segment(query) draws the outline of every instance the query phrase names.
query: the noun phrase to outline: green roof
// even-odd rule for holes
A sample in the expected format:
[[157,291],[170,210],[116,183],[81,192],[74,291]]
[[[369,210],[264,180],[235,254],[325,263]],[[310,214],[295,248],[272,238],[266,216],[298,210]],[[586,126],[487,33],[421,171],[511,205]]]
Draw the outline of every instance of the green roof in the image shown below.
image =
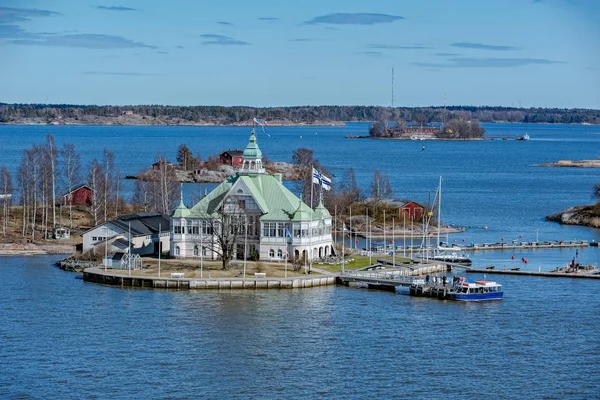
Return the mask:
[[322,218],[326,219],[330,219],[331,215],[325,206],[323,205],[322,198],[319,201],[319,203],[315,209],[314,212],[315,219],[320,219]]
[[211,192],[191,208],[189,216],[193,218],[213,218],[218,216],[218,211],[224,199],[234,186],[241,183],[245,185],[251,193],[256,202],[263,212],[261,219],[263,221],[309,221],[316,218],[316,216],[311,208],[307,205],[303,203],[275,177],[265,174],[259,174],[251,176],[237,174],[228,178]]
[[256,138],[254,128],[251,133],[251,136],[248,144],[246,148],[243,153],[244,160],[245,159],[261,159],[262,157],[262,153],[258,146],[256,142]]
[[173,211],[172,216],[174,218],[185,218],[190,215],[190,210],[184,205],[183,200],[182,198],[177,208]]

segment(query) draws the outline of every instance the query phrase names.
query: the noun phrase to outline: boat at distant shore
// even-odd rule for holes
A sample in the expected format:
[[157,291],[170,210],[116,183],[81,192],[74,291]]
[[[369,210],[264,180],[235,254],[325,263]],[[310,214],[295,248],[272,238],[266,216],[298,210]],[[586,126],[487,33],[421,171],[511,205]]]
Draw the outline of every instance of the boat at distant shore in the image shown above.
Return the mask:
[[481,301],[502,300],[503,296],[503,290],[501,285],[493,281],[484,280],[472,282],[468,281],[464,278],[460,278],[459,280],[448,293],[447,298],[452,300],[463,301]]
[[431,260],[447,262],[459,264],[471,265],[472,261],[469,257],[463,254],[459,254],[455,252],[447,252],[443,251],[429,257]]
[[518,136],[514,139],[517,140],[530,140],[530,137],[527,133],[522,136]]

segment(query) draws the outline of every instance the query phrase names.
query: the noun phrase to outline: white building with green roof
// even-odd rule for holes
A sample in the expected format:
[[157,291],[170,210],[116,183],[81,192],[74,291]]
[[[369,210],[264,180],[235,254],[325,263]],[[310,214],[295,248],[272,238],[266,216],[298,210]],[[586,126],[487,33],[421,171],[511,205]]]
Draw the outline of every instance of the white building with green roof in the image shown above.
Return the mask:
[[[251,134],[249,143],[243,154],[243,162],[236,174],[228,178],[191,208],[187,208],[182,201],[171,215],[171,256],[181,258],[202,258],[216,259],[222,256],[221,247],[231,246],[233,259],[241,260],[257,253],[262,261],[283,261],[288,254],[289,259],[309,259],[318,260],[332,255],[332,217],[320,200],[317,207],[313,210],[282,184],[282,174],[267,175],[262,163],[262,153],[256,141],[254,129]],[[227,231],[235,233],[230,237],[235,243],[220,245],[226,241],[223,234],[217,233],[226,216],[237,223],[232,223]]]

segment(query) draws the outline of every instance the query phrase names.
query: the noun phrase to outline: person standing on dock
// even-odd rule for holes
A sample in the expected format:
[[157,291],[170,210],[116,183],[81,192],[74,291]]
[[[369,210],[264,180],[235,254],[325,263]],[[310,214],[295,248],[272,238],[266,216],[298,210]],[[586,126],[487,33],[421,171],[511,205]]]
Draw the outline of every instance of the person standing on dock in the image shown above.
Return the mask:
[[431,275],[427,274],[425,279],[426,283],[426,285],[429,285],[430,280],[430,276]]

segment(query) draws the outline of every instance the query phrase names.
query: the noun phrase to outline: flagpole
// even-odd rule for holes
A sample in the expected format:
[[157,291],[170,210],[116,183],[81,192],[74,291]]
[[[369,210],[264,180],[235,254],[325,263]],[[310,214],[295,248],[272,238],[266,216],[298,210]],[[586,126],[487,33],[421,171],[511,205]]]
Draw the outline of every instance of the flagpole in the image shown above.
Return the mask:
[[[310,203],[311,213],[311,217],[309,229],[309,246],[310,244],[308,255],[309,253],[309,267],[308,271],[311,272],[312,268],[312,259],[314,255],[313,252],[313,242],[312,244],[313,237],[312,232],[313,226],[312,228],[313,222],[313,215],[314,211],[313,206],[313,182],[311,179],[311,199]],[[313,169],[314,171],[314,166]]]
[[334,249],[337,242],[337,203],[334,207]]
[[[131,275],[131,223],[129,220],[128,225],[128,234],[129,238],[128,239],[129,243],[128,250],[129,254],[128,261],[128,265],[129,275]],[[160,245],[160,235],[159,237],[159,247]]]
[[200,242],[201,246],[200,253],[200,260],[201,278],[203,278],[203,255],[204,251],[203,242],[203,231],[204,221],[202,218],[200,221]]
[[244,280],[246,277],[247,257],[247,218],[245,214],[245,224],[244,247],[244,259],[243,268]]
[[[159,239],[159,244],[158,248],[159,252],[158,257],[158,277],[160,277],[161,261],[161,243]],[[161,232],[161,223],[159,223],[159,238],[160,240]]]
[[353,245],[352,228],[352,214],[351,205],[349,206],[349,210],[350,218],[349,216],[350,222],[349,221],[350,226],[350,230],[349,234],[350,238],[350,246],[351,250],[353,249]]
[[403,212],[403,256],[406,257],[406,231],[405,233],[406,227],[406,214],[407,213]]
[[384,247],[384,251],[387,246],[386,237],[386,221],[385,216],[386,218],[385,212],[385,208],[383,211],[383,229]]
[[392,240],[393,264],[395,268],[395,252],[396,254],[395,245],[395,221],[393,216],[392,221],[392,236],[393,236]]

